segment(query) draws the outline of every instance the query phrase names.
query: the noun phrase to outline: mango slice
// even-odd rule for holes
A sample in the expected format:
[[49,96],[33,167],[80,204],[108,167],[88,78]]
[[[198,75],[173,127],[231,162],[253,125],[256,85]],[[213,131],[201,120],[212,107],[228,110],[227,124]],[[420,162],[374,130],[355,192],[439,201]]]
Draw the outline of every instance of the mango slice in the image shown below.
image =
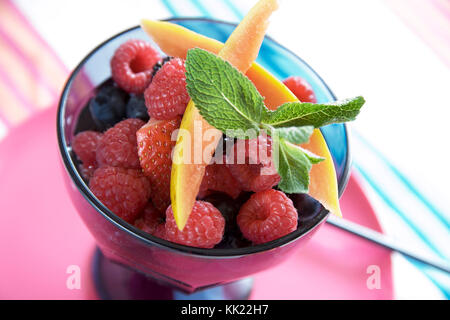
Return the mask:
[[[253,62],[257,55],[265,32],[268,18],[277,6],[276,1],[262,0],[254,7],[233,33],[225,45],[218,41],[198,34],[180,26],[167,22],[143,20],[142,27],[167,55],[185,58],[188,50],[196,47],[204,49],[217,54],[239,68],[244,72],[249,68],[246,74],[265,98],[265,102],[268,108],[274,109],[283,103],[298,100],[286,86],[262,67]],[[193,155],[197,146],[202,145],[212,150],[211,146],[217,145],[222,133],[210,126],[200,115],[194,104],[190,102],[184,115],[180,128],[190,133],[189,137],[179,134],[174,152],[171,181],[171,201],[178,227],[182,229],[186,222],[196,198],[204,174],[205,168],[211,158],[212,154],[206,154],[199,163],[186,164],[182,159],[188,154]],[[338,198],[337,180],[333,162],[325,141],[320,131],[315,130],[308,144],[301,146],[327,160],[313,166],[310,175],[311,180],[309,194],[318,200],[329,210],[337,216],[341,216]],[[203,133],[211,129],[208,141],[195,141],[195,137],[202,139],[203,135],[193,135],[196,128]],[[234,47],[240,54],[234,54],[234,50],[226,49]],[[187,144],[186,138],[191,139]],[[201,129],[197,124],[201,123]],[[250,34],[252,39],[248,39]]]

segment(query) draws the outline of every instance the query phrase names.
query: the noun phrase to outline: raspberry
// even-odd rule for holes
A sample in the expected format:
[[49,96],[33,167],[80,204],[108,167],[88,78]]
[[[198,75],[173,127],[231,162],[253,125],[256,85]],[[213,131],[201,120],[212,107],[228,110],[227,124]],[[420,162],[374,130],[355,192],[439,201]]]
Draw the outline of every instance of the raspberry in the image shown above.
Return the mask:
[[298,221],[298,214],[293,204],[292,200],[287,197],[283,192],[272,189],[255,193],[250,198],[241,208],[237,217],[237,222],[244,237],[256,244],[268,242],[277,239],[290,233],[296,230]]
[[91,179],[94,173],[97,168],[97,166],[91,165],[88,166],[82,165],[79,166],[79,170],[81,173],[82,177],[88,181]]
[[96,155],[96,151],[100,138],[101,140],[102,134],[94,131],[84,131],[77,134],[74,138],[72,144],[72,148],[75,153],[82,163],[85,168],[92,166],[93,167],[97,167]]
[[166,239],[166,234],[165,225],[164,223],[160,223],[156,228],[153,234],[155,236],[162,239]]
[[[242,189],[246,191],[250,191],[257,192],[267,190],[278,184],[280,180],[280,176],[277,172],[272,160],[272,137],[261,134],[258,138],[239,142],[235,144],[233,154],[227,156],[227,165],[233,177],[239,182]],[[246,163],[240,164],[240,163],[243,159]],[[241,155],[242,151],[246,154]]]
[[193,208],[186,225],[182,231],[179,230],[176,224],[171,206],[167,209],[166,214],[165,236],[167,240],[184,245],[203,248],[212,248],[221,241],[224,233],[225,220],[219,210],[212,205],[211,203],[202,201],[196,201]]
[[106,131],[100,140],[97,149],[97,154],[96,159],[100,166],[104,165],[127,168],[139,169],[140,167],[137,146],[136,132],[146,123],[139,119],[125,119]]
[[205,174],[202,181],[199,192],[199,198],[203,198],[205,196],[211,191],[223,192],[233,198],[237,198],[242,190],[241,190],[239,182],[231,175],[230,171],[225,164],[211,164],[206,167]]
[[164,215],[157,211],[150,201],[145,208],[142,214],[139,218],[135,220],[134,225],[138,228],[150,234],[154,234],[159,225],[164,224]]
[[160,120],[152,119],[137,132],[138,151],[140,164],[144,173],[149,179],[152,185],[152,201],[157,209],[164,212],[170,204],[170,181],[172,161],[171,156],[172,150],[176,143],[175,139],[171,140],[173,131],[179,128],[182,119],[178,117],[172,120]]
[[135,39],[131,39],[120,46],[115,52],[111,60],[111,71],[113,79],[121,88],[130,93],[134,93],[136,94],[143,93],[151,81],[152,71],[153,66],[161,59],[160,53],[148,43],[142,40]]
[[145,207],[148,202],[150,194],[150,183],[140,170],[106,166],[96,170],[89,184],[90,189],[101,202],[114,213],[127,222],[132,223]]
[[185,67],[184,60],[178,58],[174,58],[164,64],[161,68],[155,75],[151,83],[145,91],[145,100],[149,115],[156,119],[172,119],[179,115],[183,114],[190,99],[186,87]]
[[283,81],[283,82],[301,102],[307,102],[316,103],[317,101],[315,94],[310,84],[304,79],[298,76],[291,76]]

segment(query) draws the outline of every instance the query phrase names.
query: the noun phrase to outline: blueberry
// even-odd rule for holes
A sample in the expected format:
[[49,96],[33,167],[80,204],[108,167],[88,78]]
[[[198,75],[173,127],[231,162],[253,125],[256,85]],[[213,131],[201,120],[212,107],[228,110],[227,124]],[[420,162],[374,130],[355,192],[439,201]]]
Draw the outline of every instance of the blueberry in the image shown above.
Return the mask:
[[233,249],[252,246],[252,244],[249,240],[245,239],[239,229],[235,229],[231,230],[226,230],[223,238],[221,242],[217,244],[214,248],[223,249]]
[[89,109],[89,101],[83,108],[79,114],[75,128],[74,135],[84,131],[91,130],[96,131],[97,129],[97,125],[93,118]]
[[156,74],[160,69],[161,69],[164,64],[172,59],[172,57],[168,56],[167,56],[161,60],[162,61],[156,63],[153,67],[152,74],[152,79]]
[[299,220],[302,222],[306,222],[315,218],[316,218],[323,208],[320,202],[315,199],[307,194],[289,194],[288,197],[292,200],[294,205],[298,212]]
[[202,200],[211,203],[219,210],[224,217],[225,221],[225,225],[224,236],[221,242],[214,247],[217,248],[237,248],[250,246],[252,243],[244,238],[237,224],[236,218],[239,212],[240,207],[249,199],[251,193],[242,193],[236,200],[223,193],[213,193]]
[[222,215],[225,219],[226,225],[227,229],[230,225],[236,224],[235,219],[239,211],[240,206],[237,202],[227,195],[223,193],[217,192],[218,193],[213,193],[204,198],[203,200],[212,204],[220,211]]
[[125,118],[126,114],[126,107],[129,97],[127,93],[115,85],[112,80],[107,80],[104,84],[100,86],[97,93],[89,102],[89,109],[93,118],[97,125],[99,130],[103,131],[113,126]]
[[137,118],[142,120],[146,122],[149,120],[149,117],[145,103],[145,100],[143,95],[131,95],[126,107],[126,117],[129,118]]

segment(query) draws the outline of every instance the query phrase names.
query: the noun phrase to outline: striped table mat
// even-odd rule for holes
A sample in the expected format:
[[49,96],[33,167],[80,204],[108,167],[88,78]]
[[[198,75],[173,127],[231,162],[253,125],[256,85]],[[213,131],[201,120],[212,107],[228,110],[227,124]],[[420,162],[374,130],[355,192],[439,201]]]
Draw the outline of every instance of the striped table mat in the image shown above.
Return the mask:
[[64,66],[54,52],[40,36],[16,7],[10,1],[0,0],[0,7],[0,135],[5,135],[8,129],[20,123],[40,110],[54,105],[58,97],[68,73],[68,69]]

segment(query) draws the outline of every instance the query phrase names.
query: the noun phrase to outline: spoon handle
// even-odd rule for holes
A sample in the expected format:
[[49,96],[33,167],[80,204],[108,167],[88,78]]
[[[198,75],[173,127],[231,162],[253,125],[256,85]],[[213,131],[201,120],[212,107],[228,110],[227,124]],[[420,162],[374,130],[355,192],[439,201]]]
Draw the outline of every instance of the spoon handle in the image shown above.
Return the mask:
[[381,233],[360,225],[344,219],[338,218],[330,214],[326,222],[333,226],[351,233],[386,248],[400,253],[415,260],[450,274],[450,264],[444,260],[418,252],[417,250],[395,240]]

